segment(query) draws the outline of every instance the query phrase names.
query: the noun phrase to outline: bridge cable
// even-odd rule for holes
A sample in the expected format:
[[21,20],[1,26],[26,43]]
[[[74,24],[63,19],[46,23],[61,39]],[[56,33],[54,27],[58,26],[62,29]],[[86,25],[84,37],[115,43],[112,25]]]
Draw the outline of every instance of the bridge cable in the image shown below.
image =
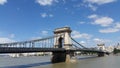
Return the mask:
[[86,47],[79,43],[71,37],[72,40],[79,45],[84,48],[87,49]]

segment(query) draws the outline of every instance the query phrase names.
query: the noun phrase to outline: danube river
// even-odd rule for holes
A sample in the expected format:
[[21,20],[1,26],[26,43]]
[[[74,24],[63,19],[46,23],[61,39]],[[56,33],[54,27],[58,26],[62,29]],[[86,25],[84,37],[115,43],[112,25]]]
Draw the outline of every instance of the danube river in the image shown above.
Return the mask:
[[37,56],[27,57],[12,58],[5,56],[7,57],[0,57],[0,68],[120,68],[120,56],[116,56],[110,55],[111,56],[99,57],[86,57],[84,56],[78,57],[78,59],[77,63],[60,63],[52,64],[50,61],[51,56],[50,58],[50,56],[39,56],[35,57]]

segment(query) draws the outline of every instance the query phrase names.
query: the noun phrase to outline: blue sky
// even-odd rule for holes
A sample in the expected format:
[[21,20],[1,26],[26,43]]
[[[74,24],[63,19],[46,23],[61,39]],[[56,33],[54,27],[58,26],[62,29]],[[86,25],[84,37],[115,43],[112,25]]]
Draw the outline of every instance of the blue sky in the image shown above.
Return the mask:
[[72,31],[72,37],[76,39],[77,41],[86,46],[96,46],[97,43],[104,43],[108,46],[110,45],[114,45],[120,42],[120,14],[119,16],[120,8],[120,1],[118,0],[0,0],[0,43],[6,42],[17,41],[27,40],[32,39],[45,37],[52,36],[53,34],[53,30],[56,28],[67,26],[71,27]]

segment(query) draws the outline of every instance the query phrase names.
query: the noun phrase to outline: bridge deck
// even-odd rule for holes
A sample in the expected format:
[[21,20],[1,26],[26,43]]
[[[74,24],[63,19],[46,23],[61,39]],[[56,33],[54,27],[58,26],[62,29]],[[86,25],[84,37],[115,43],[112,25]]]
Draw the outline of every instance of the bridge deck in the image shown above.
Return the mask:
[[100,52],[104,52],[102,51],[89,49],[78,49],[74,48],[72,49],[66,50],[63,48],[30,48],[18,47],[20,48],[16,47],[0,47],[0,53],[24,53],[37,52],[60,52],[73,51],[78,51],[91,52],[98,52],[96,53]]
[[66,50],[63,48],[26,48],[20,47],[22,48],[12,47],[0,47],[0,53],[24,53],[37,52],[55,52],[59,51],[64,52]]

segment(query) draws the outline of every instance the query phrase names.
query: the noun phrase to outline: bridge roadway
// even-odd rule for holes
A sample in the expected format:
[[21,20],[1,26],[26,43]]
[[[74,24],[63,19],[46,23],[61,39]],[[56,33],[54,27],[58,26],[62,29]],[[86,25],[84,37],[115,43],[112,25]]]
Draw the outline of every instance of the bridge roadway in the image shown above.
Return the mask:
[[81,48],[77,48],[79,49],[74,48],[67,50],[63,48],[39,48],[35,47],[33,48],[21,47],[17,48],[19,47],[0,47],[0,53],[24,53],[37,52],[64,52],[68,51],[72,52],[73,50],[73,52],[77,51],[88,52],[101,53],[105,53],[103,51],[91,49]]

